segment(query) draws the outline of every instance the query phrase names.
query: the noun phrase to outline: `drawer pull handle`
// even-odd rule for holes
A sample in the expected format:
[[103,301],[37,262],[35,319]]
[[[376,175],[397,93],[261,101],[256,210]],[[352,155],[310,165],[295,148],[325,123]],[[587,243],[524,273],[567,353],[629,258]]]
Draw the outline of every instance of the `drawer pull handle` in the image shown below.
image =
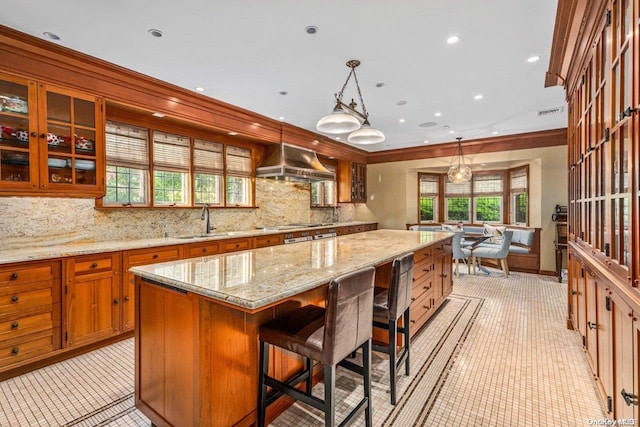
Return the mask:
[[428,286],[424,286],[423,288],[424,290],[428,290],[431,288]]
[[441,277],[445,278],[448,276],[446,274],[442,274]]
[[426,309],[430,309],[430,307],[426,305],[423,305],[423,308]]
[[240,244],[236,244],[236,248],[239,248],[240,246]]
[[411,300],[412,302],[415,301],[416,298],[412,297]]
[[577,295],[578,293],[578,292],[574,290],[570,293],[573,295]]
[[114,299],[113,302],[115,304],[119,304],[119,300],[118,299]]
[[626,392],[624,388],[621,390],[621,394],[627,406],[635,405],[636,406],[638,405],[638,401],[636,396],[629,392]]
[[413,276],[412,281],[415,282],[416,280],[415,276],[414,278]]
[[202,252],[205,253],[207,252],[207,248],[202,248]]
[[423,269],[424,272],[428,272],[431,270],[428,268]]
[[130,301],[130,297],[129,296],[125,296],[124,299],[125,303],[126,302]]
[[15,330],[16,329],[19,327],[19,323],[17,322],[13,322],[11,325],[11,329]]
[[589,321],[588,320],[587,325],[591,330],[596,329],[597,325],[598,324]]
[[90,268],[94,269],[98,267],[98,263],[95,262],[91,264]]
[[416,320],[410,320],[411,323],[415,324],[416,322]]
[[12,355],[17,355],[19,352],[20,351],[18,347],[14,347],[12,350]]
[[11,302],[14,303],[18,302],[19,300],[19,296],[17,295],[15,295],[11,297]]
[[14,280],[18,279],[19,276],[17,272],[15,272],[11,274],[10,279],[10,280]]
[[157,254],[153,254],[152,258],[155,259],[157,259],[159,255]]

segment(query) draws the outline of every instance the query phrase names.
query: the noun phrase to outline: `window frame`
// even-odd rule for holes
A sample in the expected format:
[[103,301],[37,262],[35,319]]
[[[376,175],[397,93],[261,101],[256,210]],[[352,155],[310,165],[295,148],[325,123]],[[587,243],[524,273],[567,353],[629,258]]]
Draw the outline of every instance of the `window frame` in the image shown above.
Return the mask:
[[[440,211],[439,207],[440,201],[441,185],[442,181],[441,174],[419,172],[418,175],[418,224],[432,224],[438,222]],[[433,198],[433,219],[429,221],[430,220],[422,220],[422,208],[421,210],[422,200],[426,194],[426,198]],[[429,192],[423,194],[421,190],[422,177],[435,177],[436,186],[437,190],[435,193]]]

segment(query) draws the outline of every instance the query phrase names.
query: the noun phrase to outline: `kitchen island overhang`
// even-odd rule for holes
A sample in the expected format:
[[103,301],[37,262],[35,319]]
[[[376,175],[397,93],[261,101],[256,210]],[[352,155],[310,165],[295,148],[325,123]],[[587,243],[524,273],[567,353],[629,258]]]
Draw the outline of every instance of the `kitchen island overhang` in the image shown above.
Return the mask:
[[[376,266],[379,285],[386,282],[391,261],[399,255],[419,251],[437,244],[450,246],[453,233],[437,232],[413,232],[397,230],[377,230],[359,234],[145,266],[132,268],[136,276],[136,406],[157,425],[250,425],[254,423],[257,398],[258,364],[258,332],[260,325],[280,314],[306,304],[324,305],[326,286],[334,277],[368,266]],[[299,359],[283,351],[273,356],[273,374],[281,378],[286,378],[296,373],[302,365]],[[272,405],[271,417],[284,408]]]

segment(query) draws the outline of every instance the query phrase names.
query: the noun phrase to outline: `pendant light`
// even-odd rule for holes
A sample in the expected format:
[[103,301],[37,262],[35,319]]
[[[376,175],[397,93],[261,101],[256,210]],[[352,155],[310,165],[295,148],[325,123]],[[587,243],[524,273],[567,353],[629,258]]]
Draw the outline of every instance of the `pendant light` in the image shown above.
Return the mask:
[[[341,90],[335,95],[336,103],[332,113],[320,119],[315,128],[320,132],[331,134],[350,133],[347,139],[348,142],[354,144],[373,144],[382,142],[386,139],[384,135],[381,131],[372,128],[368,120],[368,114],[366,110],[355,70],[361,63],[357,60],[350,60],[346,64],[351,70]],[[343,93],[352,76],[354,77],[359,98],[362,105],[362,112],[356,110],[357,105],[353,99],[349,105],[342,103]]]
[[448,171],[448,178],[451,183],[456,184],[463,184],[467,183],[471,180],[472,174],[471,168],[464,163],[462,151],[461,144],[462,137],[456,138],[458,142],[457,147],[457,157],[455,153],[452,159],[451,165]]

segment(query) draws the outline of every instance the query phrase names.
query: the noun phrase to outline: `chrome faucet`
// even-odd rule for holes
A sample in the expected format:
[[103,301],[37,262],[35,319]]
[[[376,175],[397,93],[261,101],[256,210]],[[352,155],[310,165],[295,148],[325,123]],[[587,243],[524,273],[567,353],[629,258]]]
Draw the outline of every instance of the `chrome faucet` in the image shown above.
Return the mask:
[[209,206],[207,204],[203,204],[203,207],[201,213],[201,220],[206,220],[205,227],[205,234],[209,234],[212,230],[215,230],[215,227],[211,227],[210,218]]

